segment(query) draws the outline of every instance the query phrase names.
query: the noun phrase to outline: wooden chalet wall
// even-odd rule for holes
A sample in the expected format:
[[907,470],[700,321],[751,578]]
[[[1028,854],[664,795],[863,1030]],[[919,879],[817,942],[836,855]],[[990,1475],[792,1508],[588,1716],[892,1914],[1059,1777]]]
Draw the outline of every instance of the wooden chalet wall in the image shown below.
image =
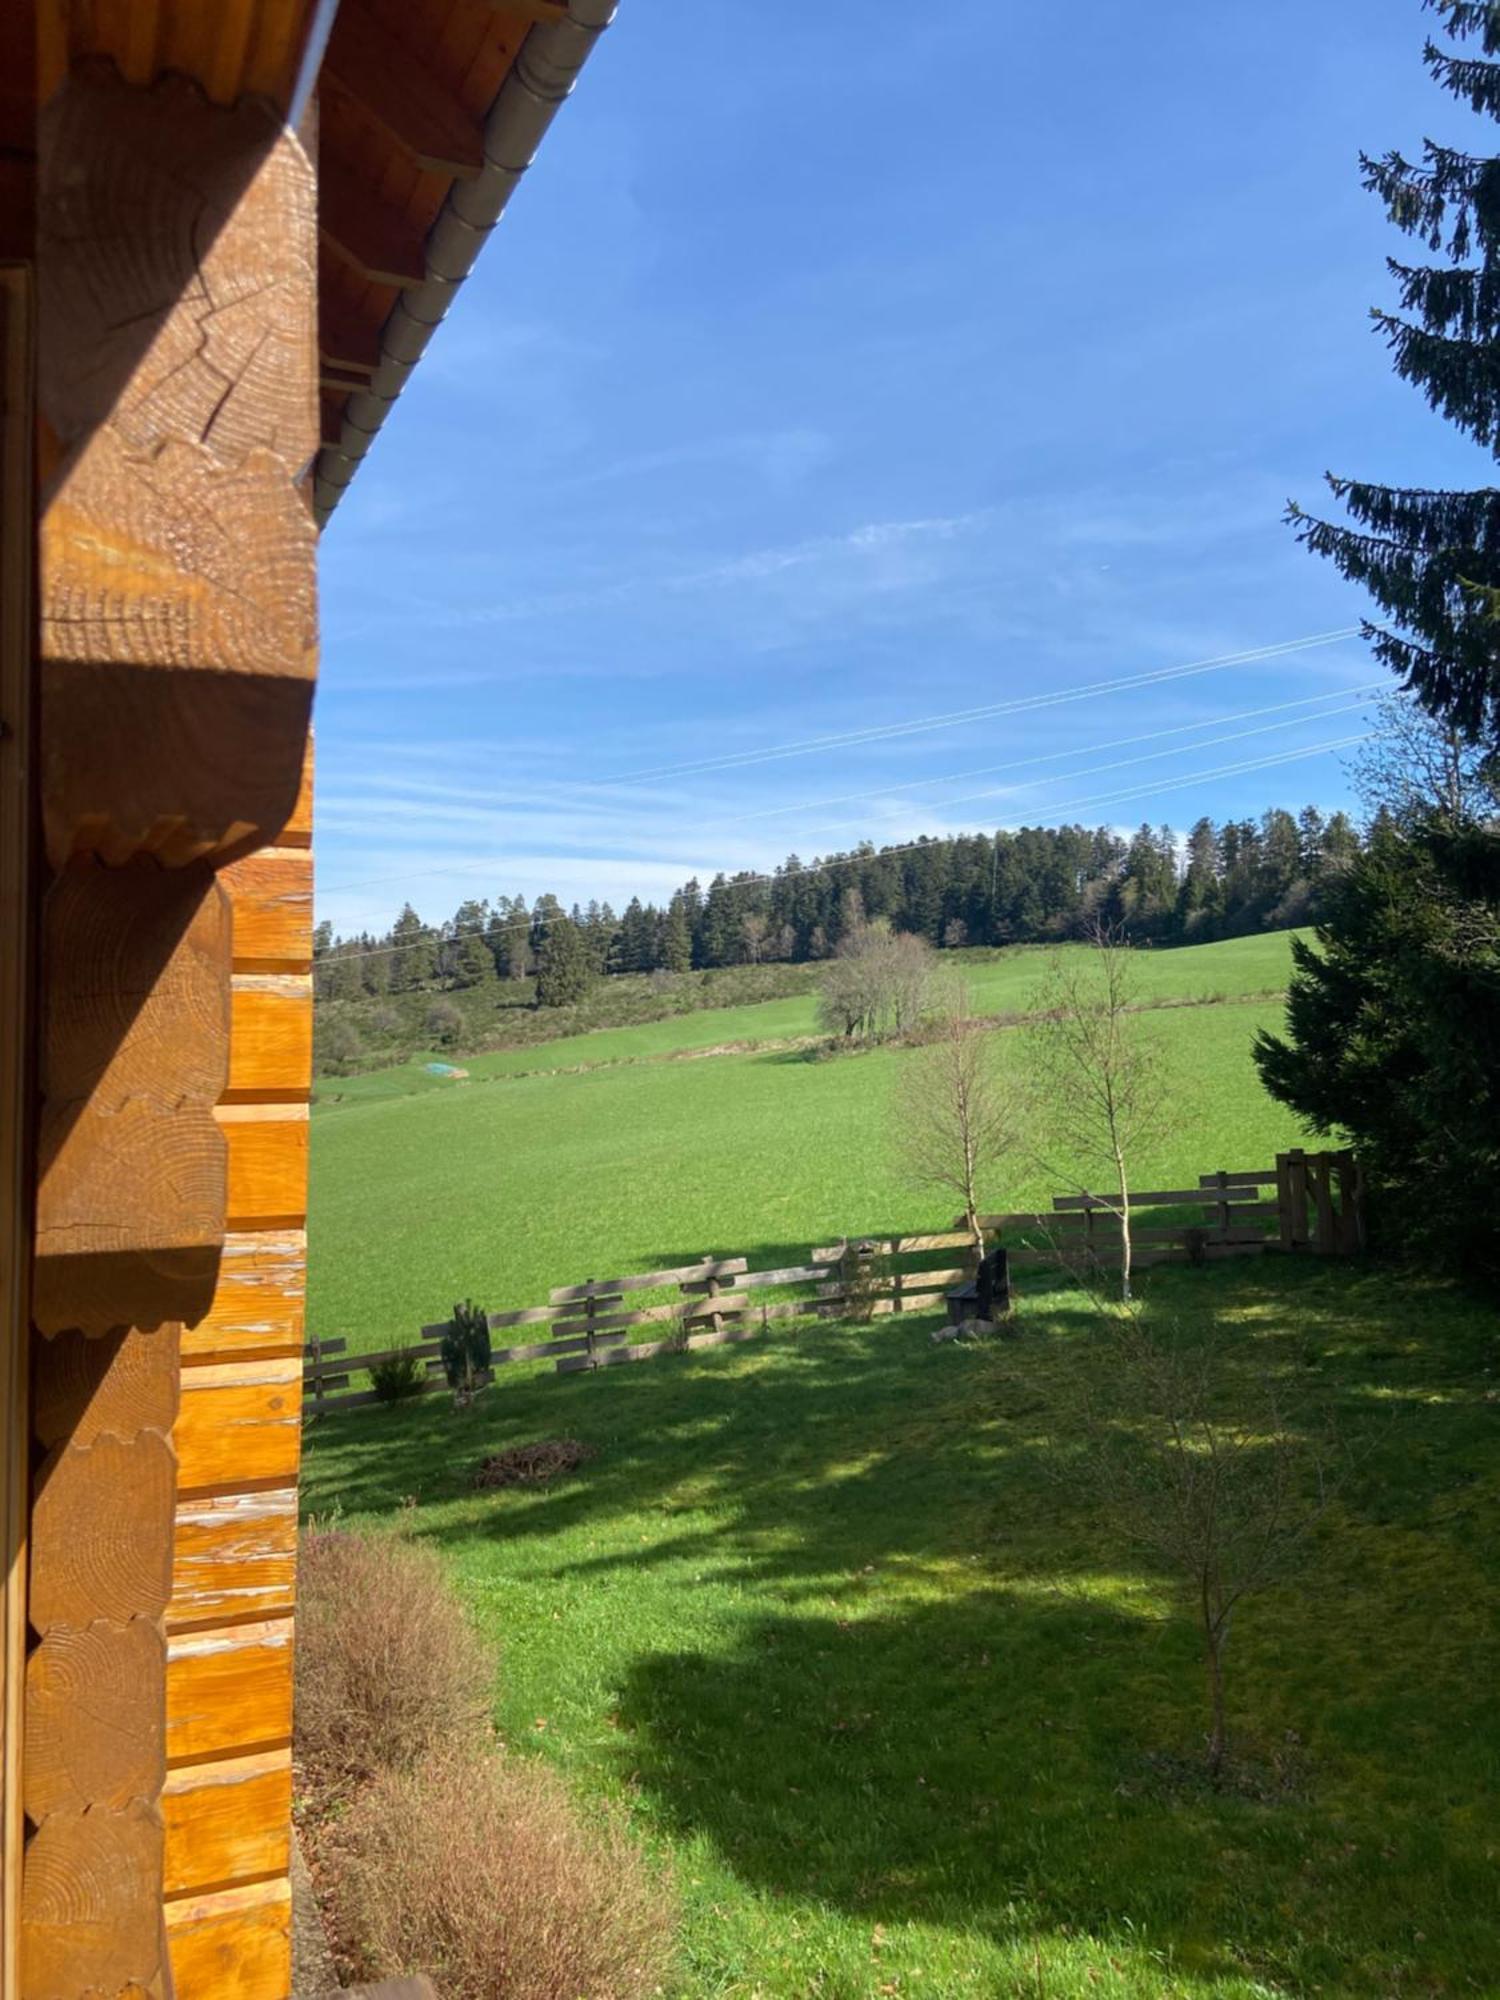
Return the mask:
[[[291,1654],[311,1001],[310,707],[315,661],[315,543],[305,477],[318,445],[315,169],[270,102],[225,86],[218,104],[186,78],[131,82],[116,64],[71,60],[58,9],[44,9],[35,173],[39,894],[35,1239],[30,1360],[30,1565],[21,1776],[25,1839],[8,2000],[135,1994],[284,2000],[290,1989],[289,1889]],[[301,10],[279,10],[288,37]]]
[[[310,714],[316,645],[314,501],[327,512],[389,408],[611,11],[605,0],[26,0],[0,9],[0,1332],[0,2000],[287,1999],[293,1598],[311,1024]],[[311,126],[318,117],[326,196],[319,204]]]

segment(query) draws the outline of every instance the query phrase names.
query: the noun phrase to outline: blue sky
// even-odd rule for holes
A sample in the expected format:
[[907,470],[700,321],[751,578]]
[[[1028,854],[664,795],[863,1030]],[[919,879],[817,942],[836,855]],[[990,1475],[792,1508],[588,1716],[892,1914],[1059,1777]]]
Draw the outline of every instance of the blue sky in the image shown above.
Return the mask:
[[[1356,152],[1475,136],[1472,121],[1425,77],[1417,0],[1261,0],[1255,8],[1088,0],[1047,10],[988,0],[811,8],[785,0],[623,0],[617,17],[325,537],[319,710],[319,911],[344,929],[385,923],[407,897],[431,921],[471,894],[658,895],[687,877],[947,830],[1076,819],[1124,825],[1349,801],[1342,751],[1235,771],[1356,735],[1368,724],[1356,702],[1381,673],[1354,640],[1028,708],[1015,704],[1349,627],[1362,602],[1279,523],[1287,495],[1318,504],[1324,467],[1405,483],[1484,483],[1494,470],[1392,375],[1366,310],[1390,298],[1381,258],[1401,246],[1356,178]],[[957,726],[906,727],[973,708],[993,711]]]

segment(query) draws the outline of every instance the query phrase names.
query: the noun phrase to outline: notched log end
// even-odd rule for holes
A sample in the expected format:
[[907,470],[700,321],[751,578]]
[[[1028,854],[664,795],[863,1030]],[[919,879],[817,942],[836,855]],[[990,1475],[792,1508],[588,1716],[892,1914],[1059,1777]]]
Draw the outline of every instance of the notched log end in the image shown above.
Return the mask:
[[132,1329],[153,1333],[175,1322],[196,1325],[211,1309],[218,1278],[222,1244],[216,1242],[173,1249],[109,1251],[83,1255],[49,1255],[43,1243],[35,1268],[33,1319],[39,1333],[47,1339],[71,1331],[93,1339]]

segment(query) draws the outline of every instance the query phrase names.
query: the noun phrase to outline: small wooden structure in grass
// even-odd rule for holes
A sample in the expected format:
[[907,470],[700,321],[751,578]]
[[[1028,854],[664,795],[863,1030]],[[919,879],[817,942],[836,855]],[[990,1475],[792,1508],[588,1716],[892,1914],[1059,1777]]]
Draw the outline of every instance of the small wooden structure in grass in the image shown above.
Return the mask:
[[68,2000],[84,1994],[287,2000],[291,1686],[312,994],[311,711],[317,659],[317,540],[612,11],[606,0],[10,0],[0,10],[0,1637],[0,2000]]

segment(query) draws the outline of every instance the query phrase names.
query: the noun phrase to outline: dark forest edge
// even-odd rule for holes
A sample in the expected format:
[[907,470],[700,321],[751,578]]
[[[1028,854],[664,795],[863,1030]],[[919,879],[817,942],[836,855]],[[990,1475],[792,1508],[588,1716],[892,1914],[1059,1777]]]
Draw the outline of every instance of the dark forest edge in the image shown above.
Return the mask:
[[1101,920],[1139,943],[1200,943],[1317,922],[1331,885],[1361,851],[1361,838],[1349,816],[1308,807],[1297,815],[1276,807],[1255,820],[1197,821],[1184,841],[1169,828],[1143,825],[1128,842],[1110,828],[1046,827],[928,839],[892,849],[865,843],[849,854],[805,865],[793,854],[770,877],[746,874],[685,883],[662,907],[633,898],[622,914],[597,899],[566,912],[554,895],[464,901],[444,922],[429,926],[409,904],[386,933],[337,938],[325,923],[315,937],[318,1073],[343,1074],[399,1061],[430,1047],[466,1054],[805,993],[817,983],[817,969],[859,923],[882,919],[944,951],[1064,942],[1086,937]]

